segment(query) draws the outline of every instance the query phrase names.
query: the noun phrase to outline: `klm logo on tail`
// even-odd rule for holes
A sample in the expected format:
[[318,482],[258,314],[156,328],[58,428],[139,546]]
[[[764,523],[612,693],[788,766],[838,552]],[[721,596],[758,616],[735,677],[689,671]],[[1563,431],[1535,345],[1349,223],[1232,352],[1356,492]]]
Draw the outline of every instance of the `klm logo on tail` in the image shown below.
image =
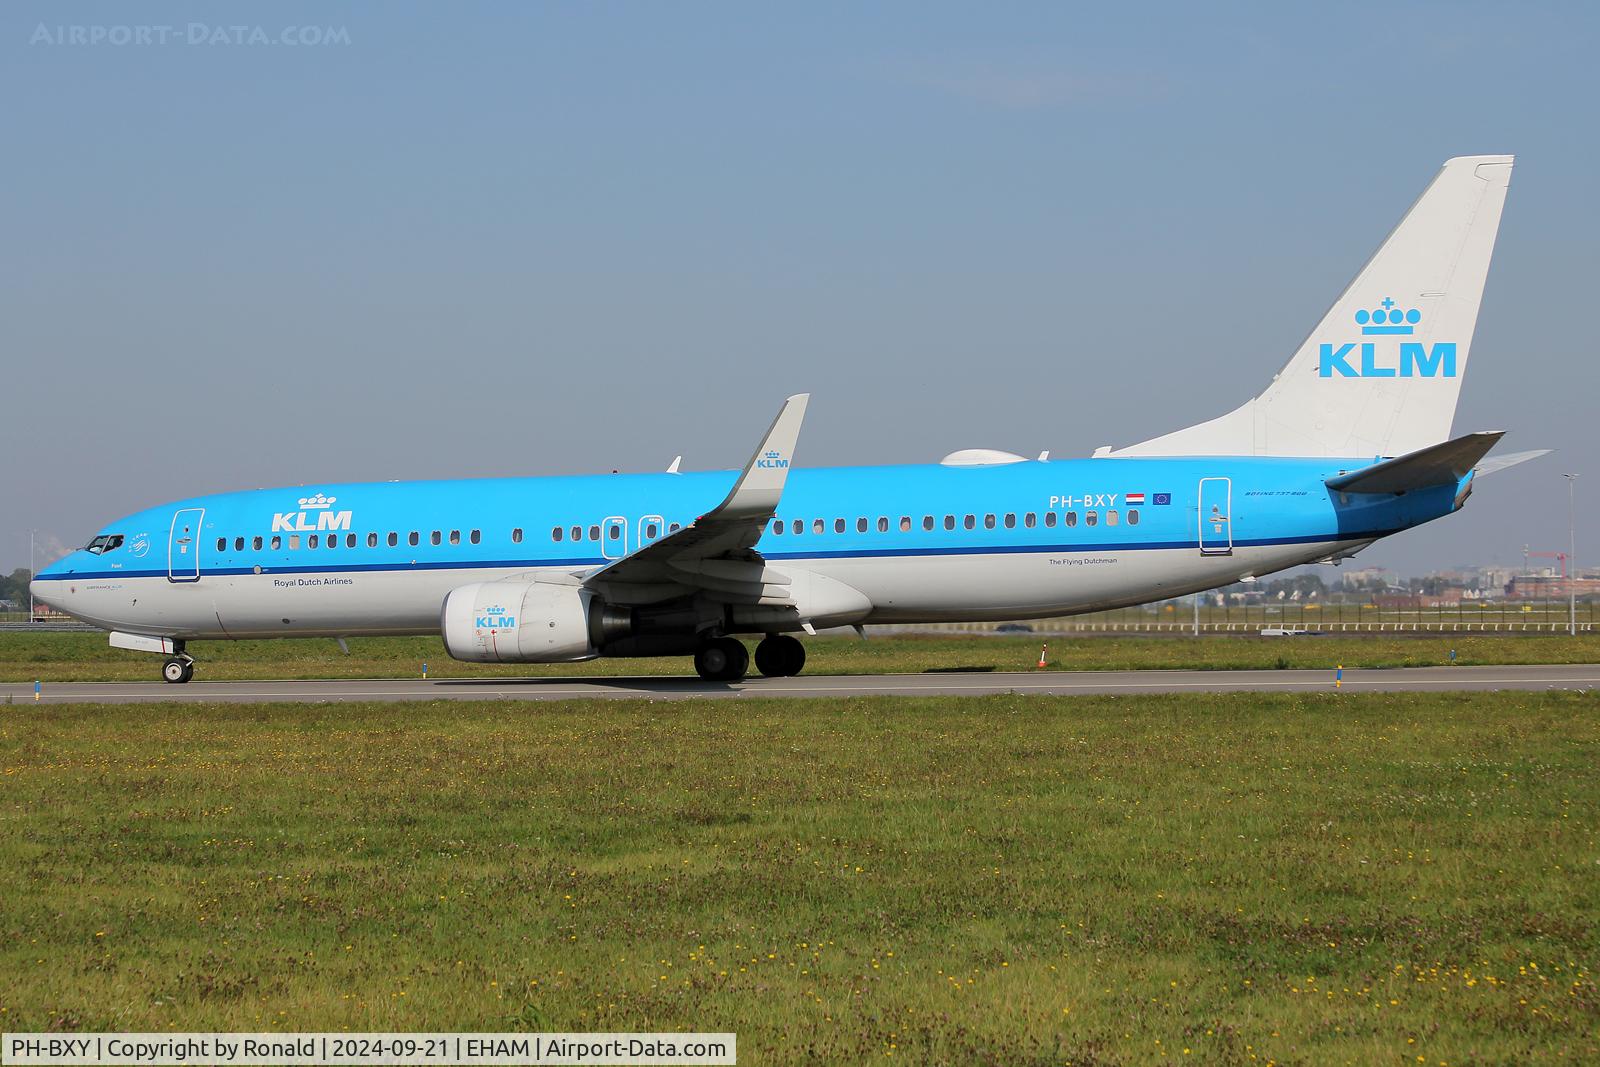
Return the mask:
[[789,461],[781,457],[780,452],[773,450],[768,450],[756,463],[757,468],[772,469],[788,469]]
[[[1397,354],[1386,344],[1380,354],[1380,342],[1362,341],[1339,344],[1321,343],[1319,353],[1319,376],[1323,378],[1340,377],[1385,378],[1437,377],[1452,378],[1457,377],[1457,347],[1455,342],[1437,342],[1429,346],[1418,342],[1400,341]],[[1358,310],[1353,317],[1365,336],[1411,336],[1422,317],[1418,309],[1400,310],[1392,298],[1385,297],[1379,308]]]

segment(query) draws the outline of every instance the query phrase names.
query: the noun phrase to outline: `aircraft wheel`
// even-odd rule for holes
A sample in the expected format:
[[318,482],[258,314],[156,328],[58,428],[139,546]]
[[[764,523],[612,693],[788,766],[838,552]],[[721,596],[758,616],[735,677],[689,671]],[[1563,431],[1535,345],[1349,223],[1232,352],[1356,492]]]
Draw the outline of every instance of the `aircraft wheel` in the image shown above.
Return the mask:
[[697,672],[703,679],[710,681],[738,681],[745,676],[749,662],[749,655],[743,644],[736,639],[725,637],[714,640],[703,647],[695,654],[694,661]]
[[193,676],[194,666],[192,661],[174,658],[165,661],[162,670],[163,677],[166,682],[174,684],[187,683]]
[[806,659],[805,645],[795,638],[787,635],[770,635],[758,644],[755,654],[756,665],[761,674],[770,677],[787,677],[797,675],[803,669]]

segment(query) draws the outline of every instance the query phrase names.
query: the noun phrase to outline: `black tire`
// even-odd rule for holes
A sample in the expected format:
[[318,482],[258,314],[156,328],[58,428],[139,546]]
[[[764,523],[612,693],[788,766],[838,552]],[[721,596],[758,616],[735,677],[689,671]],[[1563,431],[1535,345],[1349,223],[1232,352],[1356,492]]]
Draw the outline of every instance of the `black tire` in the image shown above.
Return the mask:
[[696,653],[694,661],[697,672],[704,680],[729,682],[741,680],[746,674],[749,663],[749,655],[743,644],[735,639],[725,637],[711,641]]
[[165,660],[162,670],[163,679],[170,684],[180,684],[188,682],[193,676],[193,667],[191,663],[175,658]]
[[785,635],[771,635],[758,644],[755,654],[755,663],[761,674],[768,677],[787,677],[797,675],[803,667],[806,659],[805,646],[798,639]]

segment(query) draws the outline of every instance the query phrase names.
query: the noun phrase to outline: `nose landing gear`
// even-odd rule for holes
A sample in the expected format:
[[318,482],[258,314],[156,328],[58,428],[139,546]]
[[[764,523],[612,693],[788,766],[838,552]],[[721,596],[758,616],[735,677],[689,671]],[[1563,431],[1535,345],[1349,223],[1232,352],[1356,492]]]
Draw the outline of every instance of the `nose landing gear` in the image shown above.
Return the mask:
[[194,660],[186,655],[180,655],[167,659],[163,665],[162,676],[166,682],[174,684],[187,683],[193,677],[194,669]]

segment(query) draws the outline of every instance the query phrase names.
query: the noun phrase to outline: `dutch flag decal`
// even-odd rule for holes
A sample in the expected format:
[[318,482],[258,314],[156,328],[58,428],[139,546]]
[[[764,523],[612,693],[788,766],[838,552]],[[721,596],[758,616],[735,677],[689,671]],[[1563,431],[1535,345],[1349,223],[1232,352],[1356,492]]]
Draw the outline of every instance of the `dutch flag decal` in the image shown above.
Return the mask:
[[1145,504],[1145,493],[1129,493],[1125,494],[1126,506],[1137,506]]

